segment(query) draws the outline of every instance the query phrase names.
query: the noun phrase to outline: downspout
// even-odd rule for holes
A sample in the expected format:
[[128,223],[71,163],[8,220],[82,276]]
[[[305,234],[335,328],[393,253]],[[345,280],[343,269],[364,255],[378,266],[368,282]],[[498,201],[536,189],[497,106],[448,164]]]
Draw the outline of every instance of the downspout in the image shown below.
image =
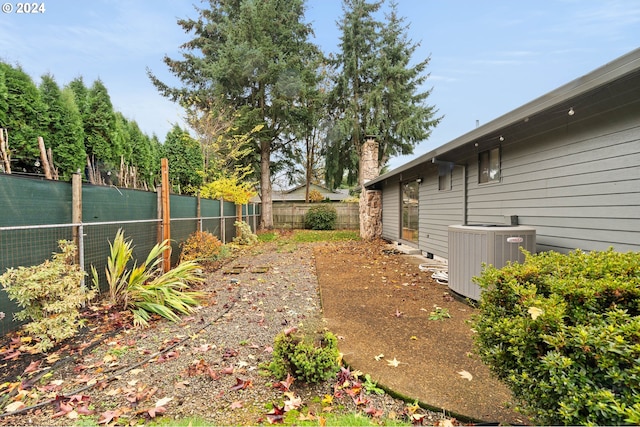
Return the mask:
[[463,204],[463,210],[462,215],[463,225],[467,225],[467,164],[456,164],[455,166],[462,167],[462,176],[463,182],[462,180]]

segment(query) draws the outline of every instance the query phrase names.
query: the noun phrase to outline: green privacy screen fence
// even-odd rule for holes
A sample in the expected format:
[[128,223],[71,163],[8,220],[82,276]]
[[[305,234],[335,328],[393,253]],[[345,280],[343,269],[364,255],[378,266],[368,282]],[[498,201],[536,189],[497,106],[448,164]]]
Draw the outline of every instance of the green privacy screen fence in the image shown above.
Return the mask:
[[[81,266],[90,274],[92,264],[100,274],[101,283],[105,284],[104,271],[109,251],[109,242],[113,240],[118,229],[123,229],[125,236],[133,241],[134,249],[133,258],[142,262],[155,244],[163,239],[158,194],[154,192],[84,184],[74,199],[72,183],[29,178],[0,174],[0,275],[8,268],[37,265],[51,258],[52,253],[58,251],[58,241],[64,239],[78,242]],[[170,195],[170,223],[173,265],[178,262],[180,245],[189,235],[198,230],[211,232],[224,243],[231,241],[235,236],[235,223],[236,208],[234,203],[179,195]],[[20,326],[13,319],[13,314],[20,309],[9,299],[4,289],[0,286],[0,313],[4,313],[4,318],[0,319],[0,334],[4,335]],[[255,232],[259,219],[259,205],[251,204],[242,207],[243,218]],[[81,219],[75,222],[73,204],[78,203]]]

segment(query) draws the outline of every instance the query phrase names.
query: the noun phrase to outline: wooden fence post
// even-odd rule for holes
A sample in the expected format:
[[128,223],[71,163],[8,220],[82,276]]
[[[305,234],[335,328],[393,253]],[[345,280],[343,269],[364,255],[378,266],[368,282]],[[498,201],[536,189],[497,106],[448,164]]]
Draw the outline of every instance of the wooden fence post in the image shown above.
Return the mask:
[[[78,171],[72,175],[72,216],[71,220],[73,224],[80,224],[82,221],[82,177]],[[80,226],[73,225],[72,230],[72,237],[78,251],[76,257],[76,261],[79,265],[82,259],[81,248],[81,239],[82,239]]]
[[[170,241],[170,204],[169,195],[168,162],[168,158],[161,158],[161,178],[162,186],[161,190],[162,200],[162,216],[163,240]],[[171,249],[163,252],[163,271],[168,272],[171,268]]]

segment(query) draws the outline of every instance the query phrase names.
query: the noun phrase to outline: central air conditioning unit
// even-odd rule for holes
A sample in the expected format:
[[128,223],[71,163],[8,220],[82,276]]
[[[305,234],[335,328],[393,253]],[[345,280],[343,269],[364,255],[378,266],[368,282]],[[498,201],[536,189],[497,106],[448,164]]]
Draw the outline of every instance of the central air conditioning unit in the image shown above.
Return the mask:
[[492,265],[497,268],[502,268],[509,262],[524,262],[524,256],[520,250],[520,246],[531,253],[536,253],[536,228],[521,226],[485,225],[451,225],[448,229],[449,276],[448,280],[449,288],[457,294],[476,301],[480,298],[481,290],[479,286],[472,281],[472,277],[480,275],[483,263]]

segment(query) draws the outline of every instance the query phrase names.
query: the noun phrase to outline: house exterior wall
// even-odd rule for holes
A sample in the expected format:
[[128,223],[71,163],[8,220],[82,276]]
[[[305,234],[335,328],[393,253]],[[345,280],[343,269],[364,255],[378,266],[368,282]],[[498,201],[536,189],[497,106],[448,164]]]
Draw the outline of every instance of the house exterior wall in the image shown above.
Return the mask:
[[[495,144],[501,148],[501,178],[499,182],[480,184],[478,178],[478,152],[472,146],[463,153],[446,159],[458,165],[453,168],[451,190],[438,190],[438,166],[428,161],[383,181],[383,238],[399,241],[400,230],[401,178],[408,175],[422,177],[419,200],[420,228],[418,247],[423,252],[448,258],[448,226],[465,223],[465,194],[463,182],[466,167],[466,224],[510,224],[511,216],[518,216],[518,224],[535,227],[537,232],[537,250],[566,252],[579,248],[585,250],[605,250],[611,246],[617,251],[640,251],[640,95],[640,87],[610,101],[604,101],[590,110],[576,110],[576,114],[551,129],[543,127],[522,132]],[[565,116],[567,111],[558,111]]]
[[398,176],[394,176],[383,183],[382,200],[382,238],[392,241],[396,241],[399,239],[401,226],[400,209],[401,204],[400,183]]
[[504,224],[511,215],[518,215],[519,224],[536,227],[538,251],[553,250],[564,252],[578,248],[586,250],[605,250],[612,245],[616,251],[640,251],[640,102],[620,110],[594,116],[512,144],[503,143],[501,157],[501,182],[478,184],[478,165],[477,156],[468,157],[468,220],[469,224],[488,223]]
[[462,167],[454,167],[452,171],[452,184],[450,189],[438,190],[438,169],[425,165],[423,170],[424,176],[420,191],[420,234],[419,247],[422,251],[446,258],[448,257],[448,226],[462,224],[464,220],[462,183],[464,170]]
[[[401,228],[400,210],[402,193],[401,184],[411,176],[422,178],[419,193],[419,239],[416,245],[425,253],[449,258],[448,225],[511,224],[515,217],[520,225],[535,227],[536,231],[537,251],[605,250],[611,247],[617,251],[640,251],[640,48],[613,61],[443,145],[432,150],[369,183],[370,187],[383,190],[383,237],[398,241]],[[500,176],[496,181],[479,183],[479,156],[483,153],[484,180],[495,171],[495,147],[500,151]],[[452,189],[438,190],[438,171],[447,166],[453,168]]]

